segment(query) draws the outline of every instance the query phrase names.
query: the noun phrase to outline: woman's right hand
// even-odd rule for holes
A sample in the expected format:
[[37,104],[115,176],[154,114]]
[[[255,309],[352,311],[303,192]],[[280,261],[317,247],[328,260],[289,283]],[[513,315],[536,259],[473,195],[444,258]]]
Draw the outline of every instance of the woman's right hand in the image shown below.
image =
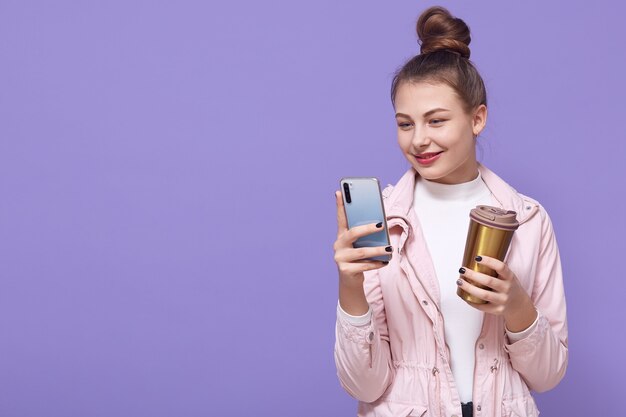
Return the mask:
[[366,314],[368,308],[363,289],[364,271],[379,269],[385,266],[388,262],[363,260],[367,258],[384,255],[388,255],[392,250],[391,246],[354,248],[352,243],[359,238],[380,231],[382,227],[382,218],[380,223],[373,223],[348,229],[347,220],[345,214],[343,199],[340,191],[336,191],[337,217],[338,229],[337,238],[333,245],[334,253],[334,259],[338,267],[340,288],[339,295],[341,307],[349,314],[356,315]]

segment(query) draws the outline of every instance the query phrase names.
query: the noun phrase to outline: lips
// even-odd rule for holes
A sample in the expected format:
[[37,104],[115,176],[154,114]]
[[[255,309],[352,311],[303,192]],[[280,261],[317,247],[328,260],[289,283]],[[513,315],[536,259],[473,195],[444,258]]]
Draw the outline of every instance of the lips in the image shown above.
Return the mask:
[[421,159],[429,159],[443,152],[444,151],[439,151],[441,152],[436,152],[424,153],[415,155],[416,158]]

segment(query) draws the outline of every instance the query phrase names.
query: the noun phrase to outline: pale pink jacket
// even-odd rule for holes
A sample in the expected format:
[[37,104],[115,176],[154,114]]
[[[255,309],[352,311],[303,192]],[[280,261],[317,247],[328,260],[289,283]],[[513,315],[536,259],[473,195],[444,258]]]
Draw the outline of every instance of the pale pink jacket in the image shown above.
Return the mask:
[[[372,322],[362,326],[351,325],[338,314],[336,327],[335,360],[340,383],[350,395],[359,400],[358,416],[423,416],[442,417],[461,416],[461,406],[450,365],[450,357],[444,336],[444,323],[439,307],[439,285],[422,233],[419,221],[412,207],[416,172],[412,167],[395,186],[388,186],[383,192],[391,243],[395,251],[389,265],[376,271],[366,272],[364,285],[368,301],[373,311]],[[520,341],[509,345],[502,316],[485,314],[481,333],[475,344],[475,365],[473,389],[474,417],[537,416],[539,412],[529,390],[543,392],[556,386],[564,376],[568,361],[566,308],[559,251],[549,216],[538,202],[519,193],[486,167],[479,164],[481,175],[492,194],[494,206],[516,211],[520,225],[513,238],[505,261],[532,299],[538,312],[538,321],[534,331]],[[461,262],[462,254],[450,262]]]

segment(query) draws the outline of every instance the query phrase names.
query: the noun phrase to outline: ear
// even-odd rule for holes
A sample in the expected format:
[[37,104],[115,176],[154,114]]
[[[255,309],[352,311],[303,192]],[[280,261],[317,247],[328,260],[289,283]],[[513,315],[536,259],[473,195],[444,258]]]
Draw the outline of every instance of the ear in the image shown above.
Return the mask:
[[487,118],[487,112],[488,114],[487,107],[483,104],[479,105],[473,113],[472,120],[472,127],[473,133],[475,137],[479,135],[484,128],[486,124]]

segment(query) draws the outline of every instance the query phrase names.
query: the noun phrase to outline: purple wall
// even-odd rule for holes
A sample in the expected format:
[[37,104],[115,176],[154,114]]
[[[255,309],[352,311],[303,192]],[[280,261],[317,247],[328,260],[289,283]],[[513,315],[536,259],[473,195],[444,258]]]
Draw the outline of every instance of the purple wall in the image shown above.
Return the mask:
[[[397,147],[389,89],[393,70],[419,51],[414,32],[415,17],[431,3],[338,1],[293,2],[119,1],[4,1],[0,5],[0,417],[259,415],[342,416],[355,414],[355,402],[338,386],[332,357],[337,284],[331,247],[336,233],[334,191],[342,175],[372,175],[394,184],[408,166]],[[563,259],[570,330],[570,364],[565,379],[555,390],[536,396],[543,416],[623,415],[625,280],[620,262],[624,256],[625,100],[624,9],[619,2],[482,2],[440,1],[472,29],[472,57],[487,83],[490,109],[488,126],[482,135],[481,160],[521,192],[536,198],[550,211]]]

